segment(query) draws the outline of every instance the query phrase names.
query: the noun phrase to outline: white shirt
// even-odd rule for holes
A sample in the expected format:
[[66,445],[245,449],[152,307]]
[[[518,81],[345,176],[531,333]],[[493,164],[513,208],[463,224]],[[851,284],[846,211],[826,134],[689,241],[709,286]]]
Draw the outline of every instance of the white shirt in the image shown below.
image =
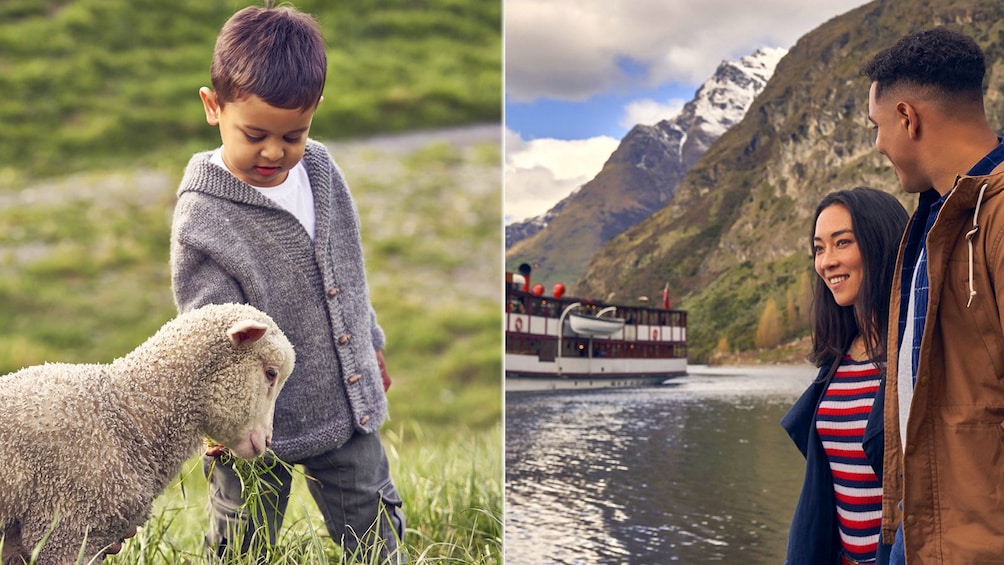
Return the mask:
[[[284,209],[293,214],[305,229],[312,241],[315,235],[315,214],[313,196],[305,166],[300,160],[289,172],[286,179],[276,187],[261,187],[249,185]],[[214,164],[233,174],[222,159],[222,147],[213,152],[210,161]]]
[[[912,355],[914,336],[914,320],[916,309],[914,288],[915,290],[918,271],[915,267],[909,290],[906,322],[898,357],[897,382],[897,389],[899,404],[899,412],[901,445],[905,450],[908,418],[914,394],[914,371]],[[924,252],[922,248],[918,260],[918,265]]]

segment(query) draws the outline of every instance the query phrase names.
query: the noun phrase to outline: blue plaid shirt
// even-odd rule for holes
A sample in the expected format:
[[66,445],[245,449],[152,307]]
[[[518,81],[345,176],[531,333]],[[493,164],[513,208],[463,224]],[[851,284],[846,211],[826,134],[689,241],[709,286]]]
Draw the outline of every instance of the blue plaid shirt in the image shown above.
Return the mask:
[[[924,229],[916,236],[911,232],[908,242],[908,251],[910,243],[915,245],[911,256],[915,259],[909,262],[916,266],[916,283],[913,289],[915,305],[913,324],[912,363],[912,376],[915,385],[922,337],[925,327],[929,294],[928,257],[926,246],[926,239],[940,211],[950,192],[940,197],[936,190],[930,190],[921,195],[916,218],[916,225],[920,225],[923,220]],[[909,267],[905,267],[901,304],[905,307],[901,310],[900,321],[900,335],[903,335],[907,321],[905,308],[908,304],[908,294],[911,290],[909,282],[913,275],[912,270],[906,272]]]

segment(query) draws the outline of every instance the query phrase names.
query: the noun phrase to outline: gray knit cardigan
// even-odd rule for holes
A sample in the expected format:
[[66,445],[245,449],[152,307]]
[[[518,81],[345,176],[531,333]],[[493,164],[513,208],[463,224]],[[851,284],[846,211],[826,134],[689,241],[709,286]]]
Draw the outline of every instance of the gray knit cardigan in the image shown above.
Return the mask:
[[388,413],[375,351],[384,347],[384,334],[376,321],[367,290],[357,212],[343,176],[322,144],[309,140],[303,158],[313,193],[316,217],[316,234],[313,242],[297,218],[210,160],[211,151],[192,156],[180,185],[172,226],[171,249],[172,286],[178,311],[187,311],[209,303],[248,303],[271,315],[293,344],[297,355],[295,368],[276,402],[272,448],[280,459],[292,462],[339,447],[356,432],[371,433],[379,429]]

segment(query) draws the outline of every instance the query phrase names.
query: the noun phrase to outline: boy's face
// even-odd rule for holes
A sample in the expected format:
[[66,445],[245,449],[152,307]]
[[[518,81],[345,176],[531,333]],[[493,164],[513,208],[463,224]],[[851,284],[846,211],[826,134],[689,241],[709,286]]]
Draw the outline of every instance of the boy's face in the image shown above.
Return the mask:
[[253,95],[227,103],[221,108],[213,91],[205,87],[200,90],[208,124],[219,126],[223,146],[222,157],[229,170],[242,181],[257,187],[274,187],[282,183],[287,177],[288,173],[302,158],[314,110],[287,109],[271,106],[260,98]]

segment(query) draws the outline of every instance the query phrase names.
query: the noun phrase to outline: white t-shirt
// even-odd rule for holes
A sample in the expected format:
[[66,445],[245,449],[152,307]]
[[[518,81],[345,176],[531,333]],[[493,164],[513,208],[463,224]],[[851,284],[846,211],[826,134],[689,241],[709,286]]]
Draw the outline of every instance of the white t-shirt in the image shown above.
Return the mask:
[[[908,418],[914,394],[914,371],[912,355],[914,338],[914,321],[916,309],[915,292],[918,269],[915,267],[909,290],[906,323],[898,357],[897,384],[897,390],[899,402],[899,412],[901,445],[905,451]],[[917,260],[918,266],[924,253],[922,248]]]
[[[289,172],[286,179],[280,184],[274,187],[261,187],[250,185],[256,190],[295,216],[305,229],[312,241],[315,235],[315,214],[313,197],[306,169],[301,160]],[[222,147],[213,152],[210,160],[214,164],[230,172],[222,157]]]

